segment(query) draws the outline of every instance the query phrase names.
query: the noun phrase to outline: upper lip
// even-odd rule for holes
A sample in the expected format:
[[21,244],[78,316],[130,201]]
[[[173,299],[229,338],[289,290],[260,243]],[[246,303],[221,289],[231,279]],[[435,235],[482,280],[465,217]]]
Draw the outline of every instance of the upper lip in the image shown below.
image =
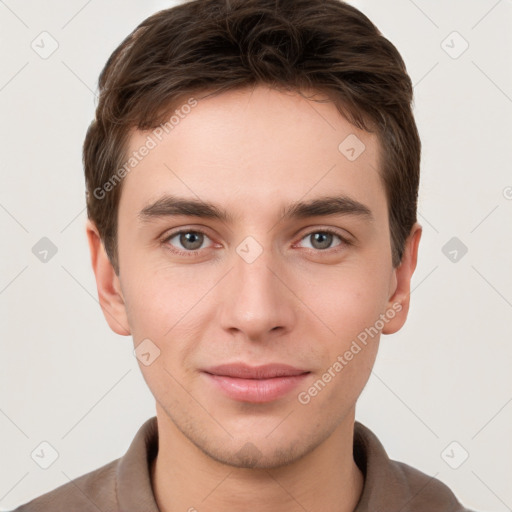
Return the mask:
[[263,379],[288,376],[294,376],[309,373],[308,370],[300,369],[289,365],[276,363],[269,364],[258,366],[251,366],[244,363],[234,363],[232,364],[224,364],[204,369],[203,371],[210,374],[237,378],[256,379]]

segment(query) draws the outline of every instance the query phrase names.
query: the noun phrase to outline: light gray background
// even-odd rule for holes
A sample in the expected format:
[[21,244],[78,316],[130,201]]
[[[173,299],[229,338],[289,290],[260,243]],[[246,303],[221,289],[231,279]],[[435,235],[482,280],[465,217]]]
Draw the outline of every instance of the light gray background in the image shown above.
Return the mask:
[[[375,432],[392,458],[403,461],[447,483],[467,506],[482,511],[512,511],[512,264],[512,1],[352,0],[401,51],[415,86],[415,113],[423,144],[419,219],[424,228],[408,323],[398,334],[383,337],[375,369],[359,402],[356,418]],[[0,0],[0,145],[0,218],[2,238],[0,285],[1,339],[0,378],[0,509],[5,511],[123,455],[141,423],[155,414],[152,396],[144,383],[132,352],[132,339],[111,333],[99,308],[84,231],[85,211],[81,148],[87,126],[93,117],[97,77],[109,55],[127,34],[147,16],[174,3],[161,1],[109,0],[36,1]],[[39,468],[30,455],[45,440],[56,449],[60,457],[46,470]],[[57,254],[44,264],[31,251],[40,238],[47,237],[57,246]],[[41,47],[42,31],[47,31],[60,47],[45,60],[31,48],[32,40]],[[456,263],[449,260],[441,249],[454,236],[469,249]],[[464,449],[470,456],[457,470],[449,467],[461,461]],[[467,50],[455,59],[464,42],[454,31],[470,44]]]

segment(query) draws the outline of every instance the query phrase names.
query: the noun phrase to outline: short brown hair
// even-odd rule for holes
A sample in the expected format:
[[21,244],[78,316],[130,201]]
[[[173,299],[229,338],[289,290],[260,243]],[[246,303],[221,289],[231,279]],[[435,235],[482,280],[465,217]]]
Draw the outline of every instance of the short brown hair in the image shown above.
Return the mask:
[[342,115],[358,128],[377,132],[382,151],[380,172],[387,198],[393,265],[398,266],[402,258],[405,242],[416,220],[421,144],[412,111],[413,87],[400,54],[363,13],[339,0],[193,0],[154,14],[141,23],[112,53],[99,77],[99,99],[95,118],[87,132],[83,149],[83,158],[87,190],[87,215],[96,225],[114,269],[119,272],[117,244],[117,217],[122,181],[117,186],[113,179],[120,179],[119,170],[125,161],[131,129],[148,130],[160,126],[181,100],[201,91],[212,91],[217,94],[230,90],[263,84],[294,91],[313,90],[325,93]]

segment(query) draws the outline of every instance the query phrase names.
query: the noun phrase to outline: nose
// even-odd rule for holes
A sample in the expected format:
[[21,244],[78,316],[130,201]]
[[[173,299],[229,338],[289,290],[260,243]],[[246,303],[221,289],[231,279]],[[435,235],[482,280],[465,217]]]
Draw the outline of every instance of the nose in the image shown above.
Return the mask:
[[264,341],[271,337],[277,337],[291,331],[295,323],[298,312],[297,300],[292,293],[293,286],[286,271],[277,259],[273,257],[270,250],[264,250],[254,261],[244,259],[240,254],[234,254],[233,261],[233,268],[227,277],[228,281],[222,291],[220,318],[222,328],[235,335],[241,336],[252,341]]

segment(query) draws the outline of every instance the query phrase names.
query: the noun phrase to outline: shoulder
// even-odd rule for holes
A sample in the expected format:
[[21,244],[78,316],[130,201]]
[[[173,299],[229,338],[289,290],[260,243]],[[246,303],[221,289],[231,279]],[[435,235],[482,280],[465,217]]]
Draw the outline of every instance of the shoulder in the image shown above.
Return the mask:
[[66,512],[70,511],[91,512],[117,512],[116,487],[116,471],[119,458],[95,470],[81,476],[16,508],[13,512]]
[[438,512],[471,512],[462,505],[448,486],[434,476],[430,476],[407,464],[399,461],[390,460],[390,464],[394,467],[396,475],[401,481],[402,488],[404,489],[409,508],[405,509],[417,512],[430,512],[435,509]]
[[78,477],[45,494],[38,497],[14,510],[13,512],[119,512],[119,510],[158,510],[152,491],[149,469],[149,463],[156,455],[158,448],[158,433],[156,417],[151,417],[139,429],[125,454],[121,457],[95,470]]
[[354,428],[354,460],[363,473],[365,478],[363,490],[356,512],[365,512],[371,510],[399,510],[403,512],[466,512],[471,512],[462,505],[448,486],[434,476],[430,476],[403,462],[390,459],[376,435],[367,427],[356,421]]

